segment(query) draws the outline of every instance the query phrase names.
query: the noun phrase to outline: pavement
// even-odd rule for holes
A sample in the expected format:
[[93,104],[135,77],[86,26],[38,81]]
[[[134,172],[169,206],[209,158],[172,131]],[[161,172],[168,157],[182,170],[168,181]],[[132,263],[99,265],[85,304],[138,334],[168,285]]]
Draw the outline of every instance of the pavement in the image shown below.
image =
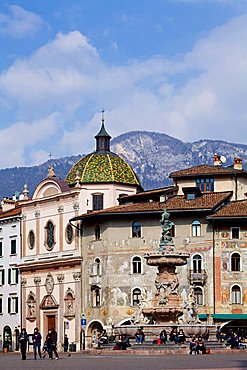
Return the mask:
[[241,352],[237,351],[221,354],[196,355],[182,354],[176,354],[152,355],[120,353],[116,356],[114,352],[111,354],[97,354],[97,352],[90,354],[86,354],[82,352],[71,353],[70,358],[64,353],[60,353],[60,360],[50,360],[47,358],[34,361],[32,353],[28,354],[27,360],[22,361],[19,353],[0,353],[0,369],[7,370],[24,370],[28,369],[39,370],[54,370],[58,369],[63,370],[92,370],[96,369],[105,370],[160,370],[168,369],[169,370],[178,369],[182,370],[195,369],[199,369],[204,370],[209,369],[213,370],[218,369],[229,369],[233,370],[240,369],[247,369],[247,352]]

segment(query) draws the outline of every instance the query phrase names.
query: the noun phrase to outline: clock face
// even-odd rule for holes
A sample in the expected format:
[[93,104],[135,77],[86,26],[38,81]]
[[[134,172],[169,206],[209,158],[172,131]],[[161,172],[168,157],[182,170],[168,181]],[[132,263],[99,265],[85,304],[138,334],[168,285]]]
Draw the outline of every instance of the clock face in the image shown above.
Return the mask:
[[72,242],[73,238],[73,229],[71,225],[69,223],[67,226],[66,232],[67,242],[70,243]]
[[29,243],[29,248],[32,249],[34,248],[35,244],[35,236],[33,231],[32,229],[29,233],[29,241],[28,245]]
[[49,221],[46,228],[46,241],[47,247],[50,251],[52,249],[55,243],[54,234],[54,227],[53,223]]

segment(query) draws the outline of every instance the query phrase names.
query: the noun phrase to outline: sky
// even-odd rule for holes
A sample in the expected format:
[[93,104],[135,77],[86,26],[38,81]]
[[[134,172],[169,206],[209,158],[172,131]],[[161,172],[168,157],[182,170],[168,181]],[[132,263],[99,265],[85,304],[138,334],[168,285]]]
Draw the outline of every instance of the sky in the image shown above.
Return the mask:
[[25,0],[7,1],[1,0],[0,5],[0,168],[35,165],[48,161],[50,152],[54,158],[87,153],[95,149],[94,135],[99,132],[101,121],[101,109],[105,110],[106,129],[113,137],[126,132],[137,130],[154,131],[170,135],[186,142],[191,142],[203,139],[219,139],[231,142],[247,144],[247,0],[58,0]]

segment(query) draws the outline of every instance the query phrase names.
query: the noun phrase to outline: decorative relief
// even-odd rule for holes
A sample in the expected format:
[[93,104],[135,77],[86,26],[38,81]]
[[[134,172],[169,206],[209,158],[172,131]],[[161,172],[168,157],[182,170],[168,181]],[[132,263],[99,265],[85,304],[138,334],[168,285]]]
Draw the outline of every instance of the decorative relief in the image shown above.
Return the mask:
[[75,281],[79,281],[81,277],[81,273],[79,272],[75,272],[74,274],[73,272],[73,277]]
[[41,214],[39,210],[37,210],[34,215],[35,215],[36,218],[39,218]]
[[24,214],[23,213],[22,218],[24,221],[27,220],[27,216],[28,215]]
[[58,213],[63,213],[64,211],[64,206],[63,205],[59,205],[57,211],[58,209]]
[[41,303],[40,306],[41,309],[54,308],[58,308],[59,306],[59,305],[56,300],[53,295],[47,294],[49,295],[44,296],[44,298],[43,298]]
[[25,287],[27,284],[27,279],[23,277],[21,279],[21,283],[22,287]]
[[41,282],[41,277],[34,277],[34,283],[35,285],[39,285]]
[[48,294],[52,294],[52,293],[54,289],[54,280],[51,274],[49,272],[46,278],[45,283],[46,290]]
[[73,205],[73,209],[75,210],[79,210],[79,202],[75,202]]
[[57,279],[58,283],[63,283],[63,282],[65,278],[64,274],[59,274],[58,276],[57,274]]
[[229,236],[229,232],[221,232],[221,237],[224,238],[228,238]]

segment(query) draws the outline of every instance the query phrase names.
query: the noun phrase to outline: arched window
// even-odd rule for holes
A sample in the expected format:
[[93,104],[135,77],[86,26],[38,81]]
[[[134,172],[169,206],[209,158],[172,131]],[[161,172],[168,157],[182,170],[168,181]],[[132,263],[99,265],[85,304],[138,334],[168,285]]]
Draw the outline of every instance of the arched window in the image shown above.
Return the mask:
[[142,261],[140,257],[136,256],[134,258],[133,256],[132,263],[132,270],[133,274],[141,274],[142,272]]
[[241,304],[241,290],[239,286],[238,285],[234,285],[232,288],[232,304]]
[[45,227],[45,243],[48,250],[52,250],[55,244],[55,228],[54,224],[50,221],[48,221]]
[[100,276],[101,274],[101,260],[98,258],[96,258],[95,261],[95,274],[96,276]]
[[202,271],[202,257],[199,255],[194,255],[193,258],[193,272],[196,273],[201,273]]
[[240,255],[237,253],[233,253],[231,256],[231,271],[240,271]]
[[192,236],[201,236],[201,222],[198,220],[194,220],[192,223]]
[[132,295],[132,305],[135,306],[139,305],[140,304],[141,296],[141,289],[139,288],[135,288],[134,290],[133,288]]
[[203,305],[203,291],[201,287],[195,287],[194,290],[194,294],[195,300],[197,305]]
[[141,223],[138,221],[136,221],[132,223],[132,235],[133,239],[135,237],[141,237]]
[[70,244],[72,243],[74,236],[73,228],[71,224],[68,224],[66,228],[65,235],[67,243]]
[[92,286],[92,306],[95,307],[99,307],[101,304],[101,295],[100,288],[97,286]]
[[100,225],[96,225],[95,228],[95,240],[98,241],[100,240],[101,236],[101,234]]

